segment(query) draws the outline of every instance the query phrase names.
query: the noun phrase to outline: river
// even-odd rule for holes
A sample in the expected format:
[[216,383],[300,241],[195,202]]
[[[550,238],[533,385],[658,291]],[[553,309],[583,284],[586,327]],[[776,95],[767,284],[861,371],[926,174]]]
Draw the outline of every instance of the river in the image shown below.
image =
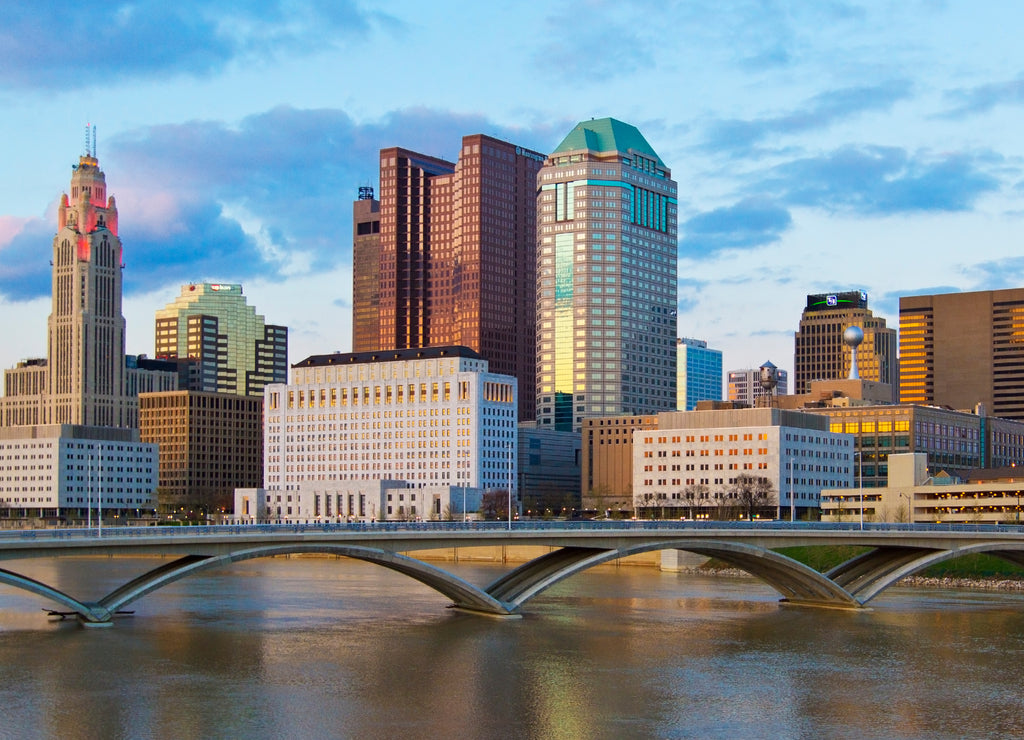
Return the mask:
[[[606,566],[577,575],[527,603],[523,619],[486,618],[447,609],[445,598],[414,581],[373,565],[341,559],[293,558],[256,561],[182,580],[133,604],[136,613],[105,629],[85,629],[72,622],[50,622],[40,609],[48,604],[29,594],[0,585],[0,738],[594,738],[977,738],[1021,736],[1024,712],[1024,594],[891,588],[861,612],[779,606],[777,593],[754,579],[663,573],[651,568]],[[57,585],[78,596],[94,599],[154,564],[150,559],[64,559],[14,562],[12,569]],[[481,584],[498,577],[504,565],[458,565],[458,575]]]

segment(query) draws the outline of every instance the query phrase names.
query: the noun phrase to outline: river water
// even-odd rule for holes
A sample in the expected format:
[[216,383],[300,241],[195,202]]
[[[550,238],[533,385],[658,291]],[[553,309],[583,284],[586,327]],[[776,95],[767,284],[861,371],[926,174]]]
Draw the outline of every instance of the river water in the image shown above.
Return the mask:
[[[979,738],[1020,736],[1024,731],[1024,595],[892,588],[861,613],[780,606],[775,591],[755,580],[665,573],[641,567],[603,567],[575,576],[528,602],[523,619],[493,619],[446,609],[447,599],[410,579],[372,565],[342,559],[292,558],[248,562],[183,580],[132,604],[137,613],[103,630],[47,620],[40,598],[0,585],[0,738],[686,738]],[[152,559],[65,559],[11,563],[12,569],[57,585],[81,598],[97,598],[125,580],[154,566]],[[482,584],[496,578],[507,566],[452,565],[462,577]]]

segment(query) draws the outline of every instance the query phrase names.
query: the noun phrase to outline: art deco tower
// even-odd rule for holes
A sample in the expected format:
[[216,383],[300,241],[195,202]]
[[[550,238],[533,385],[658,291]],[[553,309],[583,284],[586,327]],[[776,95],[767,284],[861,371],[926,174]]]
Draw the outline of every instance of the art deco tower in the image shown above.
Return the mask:
[[107,197],[105,177],[95,155],[95,139],[93,135],[93,145],[73,168],[70,193],[62,196],[58,210],[58,231],[53,241],[52,310],[48,320],[48,363],[47,400],[43,407],[43,423],[118,427],[129,425],[129,413],[124,384],[125,350],[125,320],[122,313],[122,246],[118,234],[117,210],[114,197]]

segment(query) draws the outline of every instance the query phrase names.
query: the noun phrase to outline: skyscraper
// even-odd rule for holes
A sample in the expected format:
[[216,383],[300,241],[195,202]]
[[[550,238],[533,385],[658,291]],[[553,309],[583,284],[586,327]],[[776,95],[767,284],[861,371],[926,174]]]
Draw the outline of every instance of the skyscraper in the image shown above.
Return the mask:
[[668,168],[636,127],[608,117],[578,124],[547,159],[538,179],[538,242],[537,418],[538,426],[579,431],[585,417],[619,414],[641,415],[676,408],[677,187]]
[[381,223],[380,202],[375,199],[372,187],[359,187],[359,198],[353,206],[353,303],[352,342],[357,351],[372,351],[380,348],[380,227]]
[[114,196],[107,197],[105,177],[97,162],[94,142],[73,168],[69,195],[62,195],[57,213],[58,229],[53,241],[52,276],[52,307],[48,322],[47,359],[29,361],[5,373],[7,395],[1,407],[0,426],[46,424],[68,424],[113,427],[135,426],[136,401],[125,394],[125,322],[122,312],[122,246],[118,234],[118,215]]
[[239,284],[203,283],[182,286],[180,297],[156,313],[156,356],[161,359],[187,359],[195,364],[190,369],[188,390],[262,396],[264,385],[287,381],[287,327],[269,324],[248,305]]
[[722,351],[708,348],[706,341],[689,338],[679,338],[677,342],[677,400],[676,409],[681,410],[694,410],[698,401],[705,400],[722,401]]
[[[364,190],[354,207],[353,349],[357,352],[444,346],[466,346],[485,356],[494,372],[516,376],[521,388],[534,388],[535,354],[536,176],[543,161],[543,155],[485,135],[464,136],[457,164],[400,148],[381,150],[379,208]],[[534,419],[534,395],[528,392],[520,394],[519,416],[524,420]],[[374,235],[374,221],[379,222],[379,234]]]
[[[57,212],[57,232],[53,242],[52,273],[52,307],[47,326],[47,357],[25,361],[5,372],[6,394],[0,404],[0,516],[88,520],[94,513],[123,522],[149,513],[156,501],[157,446],[139,442],[137,398],[125,392],[129,375],[137,386],[145,369],[125,367],[125,322],[122,312],[122,247],[118,234],[118,214],[114,198],[107,196],[105,178],[95,154],[95,129],[87,129],[86,150],[72,170],[70,193],[62,195]],[[173,373],[157,373],[149,379],[153,385],[176,382]]]
[[863,330],[864,340],[857,350],[860,378],[887,384],[893,387],[893,401],[895,401],[899,368],[896,330],[887,328],[885,319],[874,315],[868,307],[868,297],[865,291],[849,291],[835,293],[809,295],[795,337],[795,394],[810,393],[810,381],[848,378],[851,365],[851,351],[843,342],[844,331],[851,326],[858,326]]
[[972,409],[980,402],[992,416],[1020,420],[1024,419],[1024,294],[1024,288],[1001,290],[900,297],[900,401],[904,403],[944,405],[959,409]]

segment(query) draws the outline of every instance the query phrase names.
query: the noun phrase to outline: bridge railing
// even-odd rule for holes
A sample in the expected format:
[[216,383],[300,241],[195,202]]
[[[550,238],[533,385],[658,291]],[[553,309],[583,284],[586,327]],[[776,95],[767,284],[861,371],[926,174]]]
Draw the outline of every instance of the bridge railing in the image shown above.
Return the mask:
[[968,523],[865,523],[861,526],[858,522],[720,521],[617,520],[539,521],[514,521],[513,523],[498,521],[354,522],[304,522],[186,526],[159,526],[13,530],[0,530],[0,540],[25,539],[79,539],[113,537],[184,537],[292,533],[290,534],[359,532],[511,531],[520,533],[570,531],[630,531],[643,530],[666,531],[719,530],[791,531],[803,533],[810,531],[945,532],[1021,533],[1021,525]]

